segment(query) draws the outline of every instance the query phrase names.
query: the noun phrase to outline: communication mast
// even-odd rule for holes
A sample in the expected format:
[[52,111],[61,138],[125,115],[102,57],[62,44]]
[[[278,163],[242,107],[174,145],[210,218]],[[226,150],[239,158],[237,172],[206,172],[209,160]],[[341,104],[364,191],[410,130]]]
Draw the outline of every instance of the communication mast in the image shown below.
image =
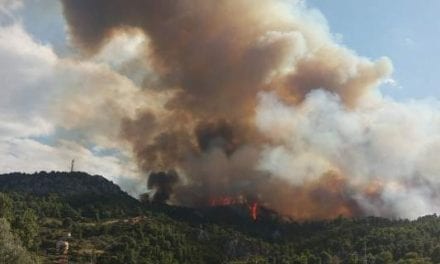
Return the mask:
[[75,161],[73,158],[71,162],[70,172],[74,172],[74,167]]

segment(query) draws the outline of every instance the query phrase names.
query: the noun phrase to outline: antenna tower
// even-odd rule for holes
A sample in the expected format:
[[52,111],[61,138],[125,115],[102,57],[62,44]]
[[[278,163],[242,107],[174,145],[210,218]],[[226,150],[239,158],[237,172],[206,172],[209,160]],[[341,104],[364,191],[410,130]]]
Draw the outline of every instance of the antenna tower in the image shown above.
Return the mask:
[[74,167],[75,161],[73,158],[71,162],[70,172],[74,172]]

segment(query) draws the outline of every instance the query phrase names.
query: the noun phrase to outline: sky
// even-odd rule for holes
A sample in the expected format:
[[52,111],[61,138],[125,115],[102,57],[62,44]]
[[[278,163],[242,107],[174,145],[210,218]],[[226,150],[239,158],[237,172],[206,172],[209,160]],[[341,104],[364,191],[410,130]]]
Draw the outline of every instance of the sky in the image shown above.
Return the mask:
[[404,100],[413,98],[440,97],[440,77],[437,58],[440,58],[440,21],[437,16],[440,9],[440,1],[430,0],[419,2],[410,0],[392,1],[371,0],[365,1],[340,0],[336,1],[316,0],[308,0],[310,6],[318,9],[326,18],[333,34],[340,34],[342,43],[356,51],[361,55],[373,58],[387,56],[392,60],[394,67],[394,78],[397,82],[396,86],[384,88],[382,92],[397,99]]
[[[76,98],[75,94],[90,92],[86,82],[102,75],[110,82],[101,85],[119,92],[121,96],[116,104],[131,109],[140,98],[131,98],[132,93],[126,93],[120,88],[136,90],[137,81],[113,70],[122,60],[115,55],[123,51],[124,56],[131,57],[137,48],[136,40],[119,39],[105,51],[86,61],[79,62],[75,60],[76,52],[71,45],[60,2],[51,0],[0,0],[0,116],[3,122],[0,126],[0,172],[18,171],[68,170],[71,159],[81,157],[76,163],[79,170],[105,175],[117,183],[122,177],[136,179],[139,173],[129,151],[117,148],[103,138],[91,138],[66,127],[65,120],[75,124],[75,112],[67,107],[64,112],[53,109],[67,96],[71,96],[73,101],[88,104],[83,98]],[[328,26],[338,42],[364,56],[375,59],[385,56],[391,58],[394,68],[393,77],[382,85],[381,93],[398,101],[425,100],[437,100],[440,96],[440,78],[437,62],[440,57],[440,22],[435,11],[440,10],[440,1],[428,0],[421,3],[412,0],[392,1],[373,0],[365,1],[341,0],[336,1],[310,0],[306,4],[315,9],[327,20]],[[124,180],[123,188],[131,193],[138,193],[143,190],[136,180]],[[110,110],[104,105],[97,105],[96,112]],[[116,133],[110,126],[104,133]],[[93,121],[83,126],[93,127]]]

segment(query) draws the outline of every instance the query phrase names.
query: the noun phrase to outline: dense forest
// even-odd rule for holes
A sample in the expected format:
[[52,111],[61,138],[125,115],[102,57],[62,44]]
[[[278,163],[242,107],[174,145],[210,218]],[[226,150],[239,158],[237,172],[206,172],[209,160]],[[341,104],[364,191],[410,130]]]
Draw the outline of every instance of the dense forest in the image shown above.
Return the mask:
[[392,220],[374,217],[355,219],[340,218],[324,221],[297,222],[279,216],[270,210],[261,208],[257,220],[249,216],[247,205],[220,206],[194,209],[141,202],[129,196],[116,185],[100,176],[93,176],[83,173],[42,172],[34,174],[12,174],[0,175],[0,263],[55,263],[58,258],[55,245],[58,239],[70,233],[69,241],[68,263],[209,263],[357,263],[440,263],[440,218],[435,215],[425,216],[413,221],[405,220]]

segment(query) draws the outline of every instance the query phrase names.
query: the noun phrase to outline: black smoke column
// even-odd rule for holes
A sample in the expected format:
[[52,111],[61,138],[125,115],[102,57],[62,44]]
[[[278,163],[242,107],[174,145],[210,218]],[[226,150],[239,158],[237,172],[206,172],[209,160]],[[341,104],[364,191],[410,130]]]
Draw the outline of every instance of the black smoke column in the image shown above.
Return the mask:
[[149,175],[148,182],[148,188],[154,190],[154,193],[151,199],[151,203],[158,203],[162,204],[166,202],[170,197],[174,186],[178,181],[178,174],[174,170],[170,170],[167,172],[153,172]]

